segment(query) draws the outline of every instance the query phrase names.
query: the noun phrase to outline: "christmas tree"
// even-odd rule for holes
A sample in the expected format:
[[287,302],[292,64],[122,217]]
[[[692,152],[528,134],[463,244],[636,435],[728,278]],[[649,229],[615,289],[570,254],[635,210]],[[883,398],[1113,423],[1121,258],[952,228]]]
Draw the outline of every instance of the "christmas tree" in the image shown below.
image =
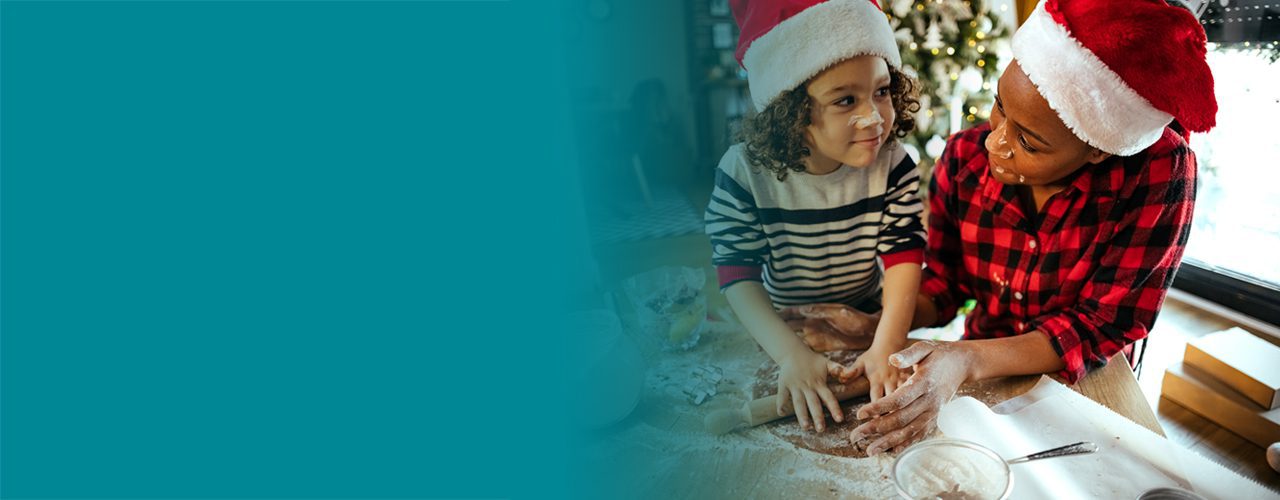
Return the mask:
[[989,117],[1000,58],[999,54],[1010,55],[1009,40],[1012,31],[1004,26],[1001,15],[1012,8],[1010,0],[888,0],[886,14],[897,38],[905,70],[920,82],[921,109],[917,115],[917,130],[903,141],[921,153],[922,175],[928,175],[949,134],[984,121]]

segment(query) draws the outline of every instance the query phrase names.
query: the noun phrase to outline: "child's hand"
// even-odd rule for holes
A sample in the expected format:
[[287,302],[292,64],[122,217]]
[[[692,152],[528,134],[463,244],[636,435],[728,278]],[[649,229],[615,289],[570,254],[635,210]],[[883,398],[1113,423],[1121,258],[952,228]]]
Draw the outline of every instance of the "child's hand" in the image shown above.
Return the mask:
[[905,343],[881,342],[877,340],[867,351],[856,359],[851,368],[851,372],[855,374],[864,374],[870,383],[870,395],[873,402],[894,391],[910,377],[912,370],[899,368],[888,362],[890,356],[905,348]]
[[793,406],[795,415],[805,431],[815,428],[819,432],[825,431],[826,425],[823,409],[824,403],[836,422],[843,422],[843,415],[838,400],[826,384],[829,375],[844,381],[852,377],[851,368],[832,362],[822,355],[806,349],[801,349],[791,355],[779,361],[778,400],[777,410],[780,416],[784,414],[783,409],[789,404]]

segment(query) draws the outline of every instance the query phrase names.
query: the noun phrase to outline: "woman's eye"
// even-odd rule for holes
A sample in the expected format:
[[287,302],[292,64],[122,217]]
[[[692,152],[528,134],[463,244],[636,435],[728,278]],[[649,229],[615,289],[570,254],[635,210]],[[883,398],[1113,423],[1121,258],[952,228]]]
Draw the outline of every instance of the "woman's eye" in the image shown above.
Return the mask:
[[1024,150],[1028,152],[1028,153],[1032,153],[1037,152],[1035,148],[1029,145],[1029,144],[1025,138],[1025,136],[1019,135],[1019,141]]

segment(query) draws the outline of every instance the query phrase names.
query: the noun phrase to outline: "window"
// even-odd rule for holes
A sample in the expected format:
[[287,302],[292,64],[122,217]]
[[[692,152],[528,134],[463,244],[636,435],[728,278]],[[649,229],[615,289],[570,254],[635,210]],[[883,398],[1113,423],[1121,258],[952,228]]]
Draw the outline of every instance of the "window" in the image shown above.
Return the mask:
[[1210,43],[1208,61],[1214,75],[1218,104],[1217,127],[1209,133],[1192,135],[1191,145],[1199,161],[1199,185],[1195,218],[1183,265],[1174,286],[1268,322],[1280,325],[1280,164],[1280,133],[1276,124],[1280,117],[1280,44],[1280,1],[1210,1],[1201,19]]

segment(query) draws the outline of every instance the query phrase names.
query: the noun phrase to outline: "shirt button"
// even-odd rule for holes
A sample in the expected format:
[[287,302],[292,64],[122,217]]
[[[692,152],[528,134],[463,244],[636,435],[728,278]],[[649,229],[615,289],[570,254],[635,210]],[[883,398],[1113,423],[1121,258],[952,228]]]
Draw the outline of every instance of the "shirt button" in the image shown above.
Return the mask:
[[1021,300],[1023,299],[1023,294],[1020,292],[1015,292],[1014,295],[1016,299]]
[[1037,245],[1036,241],[1031,239],[1028,243],[1029,248],[1033,250],[1036,249]]

